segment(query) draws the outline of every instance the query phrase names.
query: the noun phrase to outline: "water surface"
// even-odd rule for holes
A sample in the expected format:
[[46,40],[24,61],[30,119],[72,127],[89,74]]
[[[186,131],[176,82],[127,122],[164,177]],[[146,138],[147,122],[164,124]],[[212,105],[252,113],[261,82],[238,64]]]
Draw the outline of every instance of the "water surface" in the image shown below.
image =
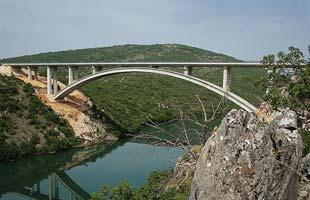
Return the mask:
[[163,170],[173,168],[174,162],[183,152],[179,148],[155,146],[148,144],[126,141],[122,141],[115,144],[109,143],[102,144],[94,147],[90,147],[77,150],[71,150],[51,155],[24,158],[14,162],[0,162],[0,200],[17,199],[30,199],[29,197],[36,199],[48,199],[52,197],[55,199],[87,199],[91,193],[100,190],[101,186],[105,184],[114,186],[124,180],[128,180],[133,186],[139,186],[146,183],[148,177],[152,171],[159,170]]

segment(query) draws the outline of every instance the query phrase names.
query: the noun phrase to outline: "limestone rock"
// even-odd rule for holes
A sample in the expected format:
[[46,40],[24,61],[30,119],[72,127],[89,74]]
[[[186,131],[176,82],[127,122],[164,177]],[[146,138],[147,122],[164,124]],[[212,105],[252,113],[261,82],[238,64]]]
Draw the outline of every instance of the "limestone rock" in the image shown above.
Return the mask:
[[[231,110],[223,120],[216,133],[209,138],[203,149],[197,164],[190,195],[190,200],[213,200],[220,199],[231,200],[239,199],[243,200],[266,199],[270,199],[293,200],[298,198],[299,194],[299,184],[301,177],[299,171],[301,166],[302,152],[302,140],[297,129],[297,118],[295,112],[288,110],[284,110],[273,115],[272,120],[268,123],[260,119],[256,114],[247,112],[242,110]],[[307,195],[304,189],[302,195]],[[267,111],[272,114],[272,109]]]
[[310,198],[310,152],[308,155],[303,158],[301,166],[301,172],[303,176],[301,179],[300,184],[298,198],[298,200],[309,200]]

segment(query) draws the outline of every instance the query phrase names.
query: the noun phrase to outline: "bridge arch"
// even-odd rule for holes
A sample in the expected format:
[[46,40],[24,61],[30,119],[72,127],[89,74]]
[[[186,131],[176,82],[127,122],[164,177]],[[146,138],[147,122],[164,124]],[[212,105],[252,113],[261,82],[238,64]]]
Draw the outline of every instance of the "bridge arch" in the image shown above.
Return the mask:
[[82,86],[88,83],[101,78],[110,76],[118,74],[129,73],[148,73],[164,75],[173,77],[188,81],[197,85],[201,86],[218,94],[225,97],[232,102],[236,104],[245,110],[249,112],[254,112],[257,108],[251,104],[237,95],[231,92],[227,92],[223,90],[223,88],[204,80],[188,75],[176,72],[160,69],[153,68],[133,67],[135,68],[127,67],[122,68],[116,68],[99,72],[85,77],[69,85],[65,88],[56,94],[53,99],[57,101],[57,100],[61,100],[74,91],[78,89]]

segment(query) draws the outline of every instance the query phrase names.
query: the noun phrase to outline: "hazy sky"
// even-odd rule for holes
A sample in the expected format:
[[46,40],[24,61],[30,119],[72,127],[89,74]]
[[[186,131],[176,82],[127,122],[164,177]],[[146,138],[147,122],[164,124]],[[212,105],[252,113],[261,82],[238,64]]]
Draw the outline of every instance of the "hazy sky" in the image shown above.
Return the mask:
[[275,52],[293,45],[300,48],[306,53],[307,46],[310,42],[310,0],[152,0],[38,0],[0,0],[0,58],[51,51],[93,47],[111,46],[111,45],[132,43],[143,44],[168,43],[178,43],[190,45],[248,60],[257,60],[266,54]]

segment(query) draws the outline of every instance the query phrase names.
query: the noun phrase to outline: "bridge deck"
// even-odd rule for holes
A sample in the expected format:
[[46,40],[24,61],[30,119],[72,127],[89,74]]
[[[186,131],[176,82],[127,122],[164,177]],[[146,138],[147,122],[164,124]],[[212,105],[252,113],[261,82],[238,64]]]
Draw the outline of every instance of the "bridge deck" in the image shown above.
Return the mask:
[[96,62],[86,63],[88,62],[82,63],[83,62],[79,63],[5,63],[2,65],[11,66],[21,67],[32,66],[49,66],[54,67],[52,66],[58,67],[77,66],[82,67],[101,66],[130,67],[148,67],[146,66],[153,67],[185,67],[183,66],[192,67],[233,67],[260,68],[264,67],[262,63],[258,62]]

